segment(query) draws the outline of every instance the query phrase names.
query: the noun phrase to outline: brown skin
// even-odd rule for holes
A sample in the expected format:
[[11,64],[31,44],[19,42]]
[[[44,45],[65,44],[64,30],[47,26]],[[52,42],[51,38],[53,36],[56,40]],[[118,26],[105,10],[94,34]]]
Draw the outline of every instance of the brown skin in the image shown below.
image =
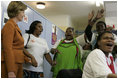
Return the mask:
[[[68,40],[72,40],[73,38],[74,33],[72,29],[68,28],[66,30],[65,36],[66,38],[64,39]],[[60,53],[61,55],[61,52],[56,49],[52,48],[50,52],[53,54]],[[53,66],[56,65],[56,62],[54,58],[53,62]]]
[[53,66],[57,64],[53,61],[52,60],[52,59],[49,53],[45,54],[44,55],[46,59],[49,63],[52,67]]
[[[96,21],[104,16],[103,13],[104,15],[104,9],[101,9],[99,12],[99,9],[95,18],[93,18],[95,13],[93,10],[90,14],[89,12],[88,19],[88,24],[92,26],[94,25]],[[92,19],[93,19],[93,20],[92,21]]]
[[60,53],[62,53],[56,49],[52,48],[50,52],[53,54]]
[[104,50],[104,52],[107,57],[109,53],[112,52],[112,51],[114,47],[114,39],[113,35],[109,33],[105,33],[101,38],[102,39],[98,41],[99,50],[100,48],[103,52]]
[[[38,23],[36,26],[35,31],[33,33],[34,36],[39,37],[40,36],[42,31],[43,31],[43,28],[41,23]],[[46,59],[49,63],[49,64],[53,66],[54,64],[54,62],[53,62],[51,57],[49,53],[48,53],[44,54],[44,55]]]
[[117,78],[117,74],[108,74],[107,78]]
[[68,40],[72,40],[73,38],[74,33],[72,29],[67,28],[65,35],[66,38],[64,39]]
[[83,46],[83,50],[91,50],[91,44],[87,43]]
[[[96,21],[102,18],[104,13],[104,9],[99,10],[101,11],[98,10],[97,14],[94,19],[95,12],[93,10],[92,12],[88,14],[88,23],[87,27],[90,27],[92,30],[94,23],[95,25]],[[103,27],[104,25],[103,23],[98,23],[96,26],[96,30],[98,33],[99,34],[103,31],[105,30],[103,29],[107,27]],[[89,41],[90,41],[90,40],[89,39]],[[102,27],[101,27],[101,26],[102,26]]]
[[39,37],[39,36],[43,30],[42,24],[40,23],[39,22],[36,26],[35,31],[33,33],[34,36]]
[[[93,17],[95,12],[93,11],[88,15],[88,19],[89,23],[88,24],[92,26],[94,25],[97,20],[103,17],[104,9],[99,10],[101,11],[98,10],[96,17],[92,20]],[[99,35],[100,33],[105,31],[106,29],[103,23],[98,23],[96,26],[96,30]]]
[[106,29],[104,24],[102,23],[98,23],[96,26],[96,30],[98,34],[99,34],[105,31]]
[[[93,27],[93,26],[96,23],[96,21],[103,17],[104,15],[103,14],[104,14],[104,9],[101,9],[100,11],[98,10],[96,17],[93,19],[95,13],[93,10],[91,13],[89,13],[89,15],[88,15],[88,24]],[[104,32],[106,29],[105,25],[103,23],[99,23],[96,25],[96,30],[99,35],[101,32]],[[92,19],[93,19],[93,20]]]
[[24,47],[23,52],[27,57],[31,58],[31,64],[35,67],[37,67],[37,63],[34,57],[35,56],[32,56]]
[[[74,33],[72,29],[68,28],[66,29],[65,38],[67,40],[72,40],[73,38]],[[62,53],[60,52],[56,49],[52,48],[50,52],[53,54],[58,53]]]
[[[112,34],[110,33],[106,33],[102,35],[101,40],[98,41],[98,45],[99,47],[98,48],[102,50],[105,54],[108,58],[108,53],[109,55],[110,51],[111,53],[114,47],[114,38]],[[117,75],[115,74],[108,74],[107,78],[117,78]]]

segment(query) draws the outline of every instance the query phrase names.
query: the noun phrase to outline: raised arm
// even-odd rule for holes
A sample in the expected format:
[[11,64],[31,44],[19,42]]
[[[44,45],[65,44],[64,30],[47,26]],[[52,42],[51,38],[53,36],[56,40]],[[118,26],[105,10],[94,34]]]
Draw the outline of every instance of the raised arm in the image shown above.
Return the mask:
[[88,20],[90,20],[88,24],[91,26],[93,26],[96,22],[96,21],[104,16],[103,13],[104,13],[104,9],[99,10],[101,11],[98,10],[96,17],[92,20],[92,19],[94,15],[94,11],[93,11],[87,16],[89,17]]
[[93,26],[96,22],[97,20],[103,17],[104,9],[101,9],[99,12],[99,9],[96,16],[93,20],[94,12],[93,10],[90,14],[89,12],[88,19],[88,24],[85,30],[85,33],[89,41],[91,41],[92,35],[92,31],[91,31]]

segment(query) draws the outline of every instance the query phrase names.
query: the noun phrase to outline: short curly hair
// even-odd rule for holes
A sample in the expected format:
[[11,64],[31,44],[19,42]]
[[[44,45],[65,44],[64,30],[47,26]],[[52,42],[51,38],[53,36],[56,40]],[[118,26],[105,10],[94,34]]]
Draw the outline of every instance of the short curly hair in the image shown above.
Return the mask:
[[11,18],[15,17],[20,13],[18,12],[23,11],[27,9],[27,6],[23,3],[20,1],[11,1],[8,6],[7,11],[7,13],[10,19]]

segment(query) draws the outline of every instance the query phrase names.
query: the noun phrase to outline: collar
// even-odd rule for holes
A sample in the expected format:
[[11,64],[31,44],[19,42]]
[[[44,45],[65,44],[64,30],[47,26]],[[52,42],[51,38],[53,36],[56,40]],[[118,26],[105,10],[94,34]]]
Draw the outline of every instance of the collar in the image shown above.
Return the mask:
[[63,43],[72,43],[74,41],[72,40],[63,40],[62,44]]
[[19,32],[21,35],[22,37],[21,31],[17,24],[16,25],[16,21],[15,23],[13,19],[9,19],[10,23],[11,21],[12,23]]
[[10,21],[16,26],[18,26],[14,21],[13,19],[9,19],[9,21]]

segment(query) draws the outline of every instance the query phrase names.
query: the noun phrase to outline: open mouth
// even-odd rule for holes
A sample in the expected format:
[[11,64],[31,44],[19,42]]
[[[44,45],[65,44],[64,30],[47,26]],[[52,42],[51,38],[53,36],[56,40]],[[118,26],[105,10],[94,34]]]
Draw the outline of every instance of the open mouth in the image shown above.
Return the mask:
[[112,47],[114,45],[111,43],[107,43],[106,46]]
[[70,35],[65,35],[68,36],[72,36]]
[[66,39],[70,39],[69,40],[73,38],[73,36],[71,35],[66,35]]

